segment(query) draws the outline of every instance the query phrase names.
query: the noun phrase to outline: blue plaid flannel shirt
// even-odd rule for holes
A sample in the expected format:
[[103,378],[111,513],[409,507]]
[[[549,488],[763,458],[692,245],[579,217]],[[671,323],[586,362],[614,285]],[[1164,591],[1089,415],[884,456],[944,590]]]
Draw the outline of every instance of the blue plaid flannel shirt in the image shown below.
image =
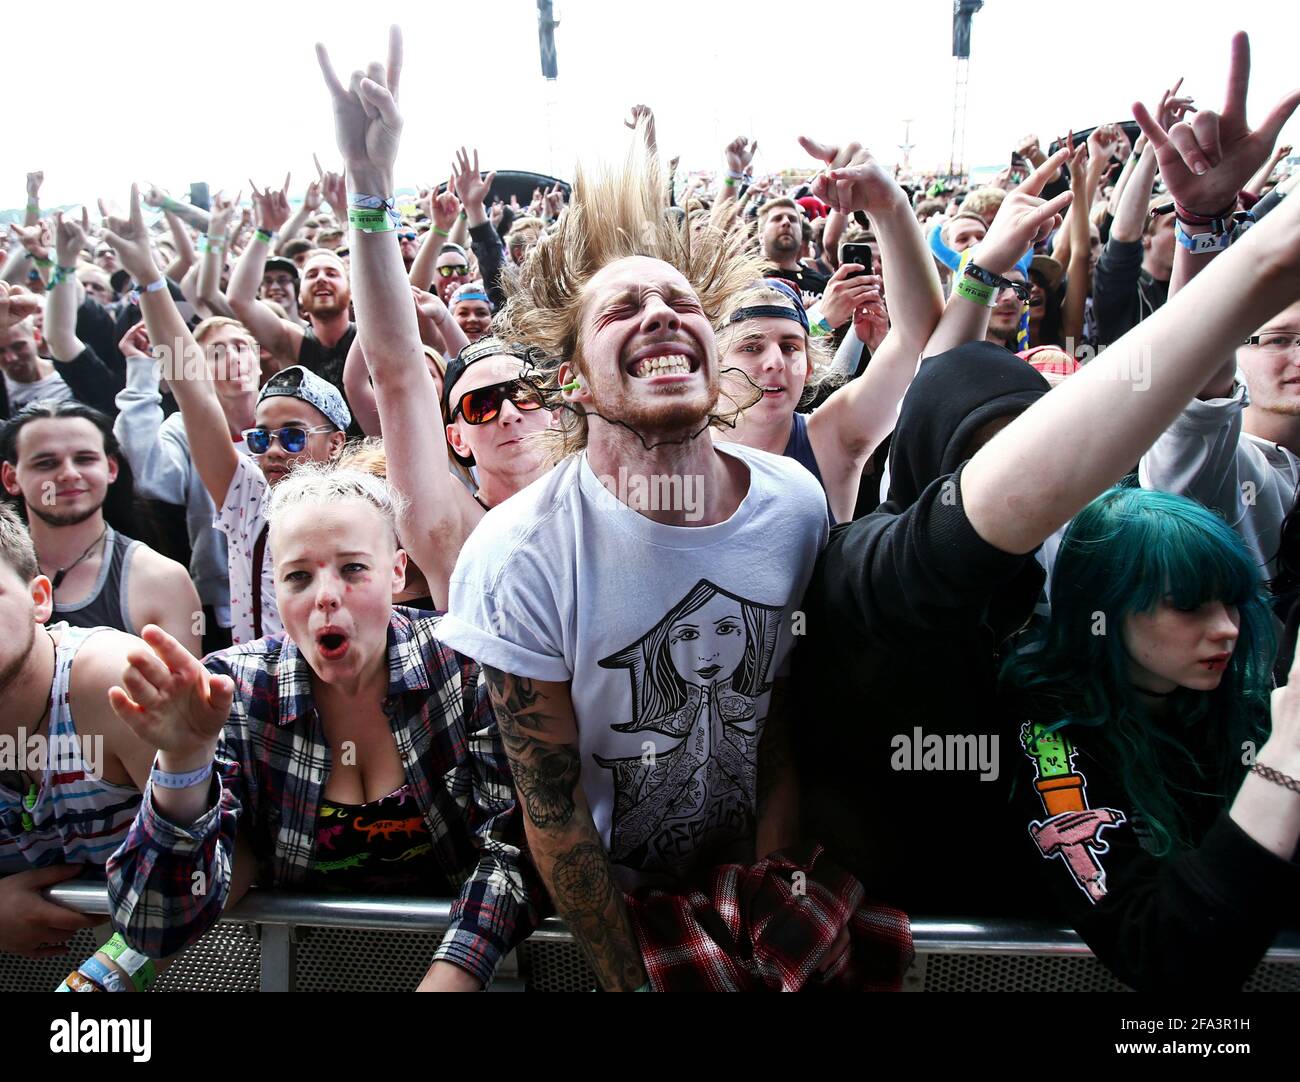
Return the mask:
[[[259,886],[291,889],[303,881],[313,858],[316,821],[331,758],[321,720],[312,703],[308,664],[288,638],[269,637],[208,656],[204,663],[211,672],[231,676],[237,690],[218,751],[210,809],[188,829],[167,821],[155,810],[150,783],[129,834],[107,865],[112,923],[133,947],[155,958],[166,958],[197,940],[220,918],[229,890],[237,826],[241,822],[257,858]],[[397,607],[389,627],[389,694],[384,704],[407,778],[429,831],[434,852],[449,881],[461,884],[449,927],[433,958],[461,967],[487,985],[503,955],[535,929],[546,893],[523,855],[524,834],[507,761],[479,666],[435,639],[439,617]]]

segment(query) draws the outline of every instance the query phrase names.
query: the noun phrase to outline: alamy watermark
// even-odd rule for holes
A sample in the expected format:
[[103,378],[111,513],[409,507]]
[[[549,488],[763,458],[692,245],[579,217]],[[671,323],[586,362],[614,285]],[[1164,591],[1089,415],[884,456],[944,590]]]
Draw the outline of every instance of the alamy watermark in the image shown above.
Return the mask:
[[995,781],[999,775],[999,736],[995,734],[982,734],[924,733],[920,726],[915,726],[910,734],[897,734],[891,738],[891,768],[896,771],[979,771],[981,781]]
[[56,734],[52,737],[38,733],[30,733],[20,725],[15,735],[0,735],[0,772],[26,771],[33,773],[43,773],[48,767],[58,773],[84,772],[87,777],[97,779],[101,777],[104,755],[103,739],[101,735]]
[[699,521],[704,515],[703,487],[705,478],[701,475],[659,474],[643,474],[629,471],[625,466],[619,466],[617,477],[602,474],[599,479],[603,486],[630,508],[637,511],[679,511],[687,521]]

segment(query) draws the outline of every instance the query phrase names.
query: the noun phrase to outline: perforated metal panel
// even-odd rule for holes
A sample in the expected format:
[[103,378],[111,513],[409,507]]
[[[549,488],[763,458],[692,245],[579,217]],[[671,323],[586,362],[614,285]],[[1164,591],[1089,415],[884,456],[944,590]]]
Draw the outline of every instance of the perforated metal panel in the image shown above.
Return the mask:
[[160,975],[153,991],[257,992],[260,986],[260,943],[247,925],[221,924],[211,930],[187,950]]
[[1242,990],[1251,992],[1300,992],[1300,964],[1269,963],[1265,962],[1258,967]]
[[1095,958],[1088,956],[1036,956],[988,954],[941,954],[919,956],[916,966],[924,965],[921,990],[940,992],[1057,992],[1064,991],[1110,992],[1126,990]]
[[559,941],[535,941],[522,944],[519,949],[521,975],[529,992],[589,992],[596,988],[596,979],[576,944]]
[[56,958],[33,960],[0,951],[0,993],[40,991],[53,991],[59,984],[81,961],[95,950],[97,942],[94,929],[83,929],[72,936],[69,952]]
[[298,928],[296,991],[413,991],[427,972],[433,955],[442,937],[442,933],[398,933],[356,929],[326,928]]

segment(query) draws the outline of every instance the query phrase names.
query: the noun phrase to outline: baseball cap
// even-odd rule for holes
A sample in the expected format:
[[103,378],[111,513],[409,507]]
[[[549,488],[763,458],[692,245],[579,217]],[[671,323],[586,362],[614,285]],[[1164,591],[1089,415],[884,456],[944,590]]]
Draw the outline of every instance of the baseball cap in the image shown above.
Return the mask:
[[258,397],[258,403],[267,398],[275,396],[285,396],[294,397],[315,407],[340,431],[346,431],[351,423],[351,415],[342,395],[335,386],[302,366],[291,366],[276,373],[265,383]]
[[289,273],[297,284],[299,280],[299,273],[297,265],[290,259],[280,256],[273,256],[266,260],[263,273],[274,270]]

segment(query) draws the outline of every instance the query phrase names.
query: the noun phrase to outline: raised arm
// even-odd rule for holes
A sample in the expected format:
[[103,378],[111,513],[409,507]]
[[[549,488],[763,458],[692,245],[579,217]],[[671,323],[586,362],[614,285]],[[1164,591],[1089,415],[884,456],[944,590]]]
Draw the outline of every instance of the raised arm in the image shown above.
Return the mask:
[[309,217],[318,211],[322,201],[320,181],[313,181],[308,184],[303,200],[297,209],[281,229],[275,248],[276,254],[281,254],[287,242],[295,238]]
[[[141,311],[156,355],[162,363],[169,385],[181,409],[196,469],[217,507],[223,506],[238,460],[227,422],[209,377],[205,356],[189,331],[150,255],[147,230],[142,218],[138,190],[133,186],[128,219],[109,218],[107,235],[117,251],[123,266],[139,283]],[[146,288],[162,284],[162,288]]]
[[172,198],[163,190],[151,184],[144,196],[144,201],[149,205],[157,208],[166,213],[174,214],[197,231],[202,232],[207,228],[209,216],[207,212],[185,201],[179,201]]
[[81,225],[57,212],[55,216],[55,254],[56,270],[52,287],[47,293],[45,320],[43,332],[54,360],[71,362],[87,348],[76,336],[76,318],[82,290],[75,273],[88,223],[88,213],[83,206]]
[[436,261],[443,244],[450,241],[451,231],[457,220],[461,207],[460,201],[455,194],[451,177],[442,193],[431,192],[429,196],[429,214],[431,226],[417,252],[409,273],[409,283],[420,290],[429,290],[434,283]]
[[196,262],[196,253],[188,231],[184,223],[174,211],[165,210],[164,214],[168,222],[177,254],[176,258],[164,271],[165,275],[174,281],[180,280]]
[[[275,233],[289,217],[288,203],[283,190],[268,189],[264,192],[253,185],[253,195],[258,228],[238,261],[228,284],[227,299],[236,316],[262,346],[278,357],[296,357],[303,338],[302,329],[279,317],[257,297]],[[290,178],[286,175],[286,189]]]
[[[1066,343],[1078,343],[1082,337],[1087,296],[1091,285],[1089,220],[1087,215],[1088,195],[1087,171],[1084,165],[1089,148],[1085,144],[1076,150],[1070,161],[1070,179],[1073,201],[1067,215],[1070,240],[1070,256],[1066,265],[1067,283],[1062,315],[1062,334]],[[1134,160],[1131,154],[1126,167]]]
[[[1232,348],[1261,323],[1300,296],[1300,200],[1287,200],[1173,299],[1028,410],[975,455],[963,473],[962,496],[970,523],[987,542],[1008,553],[1028,553],[1133,465],[1214,374]],[[1087,454],[1059,455],[1062,446],[1082,446],[1086,440]]]
[[238,194],[233,201],[227,198],[219,191],[213,198],[211,215],[206,235],[200,267],[197,292],[200,300],[213,314],[236,318],[235,314],[221,290],[221,277],[225,264],[230,235],[230,225],[234,210],[239,201]]
[[[943,297],[934,263],[904,191],[868,152],[853,144],[843,150],[803,140],[805,149],[832,167],[814,183],[814,193],[843,214],[865,210],[879,241],[891,308],[892,328],[863,376],[834,392],[809,420],[808,431],[820,467],[856,481],[866,459],[893,428],[898,406],[914,374],[918,357],[944,312]],[[835,508],[837,517],[851,509]]]
[[[972,253],[972,261],[992,274],[1003,275],[1015,265],[1035,242],[1044,238],[1059,224],[1058,215],[1071,205],[1072,193],[1067,191],[1046,202],[1038,196],[1050,176],[1057,171],[1070,153],[1069,148],[1062,148],[1005,197],[984,239]],[[924,356],[933,356],[968,342],[984,340],[987,331],[990,309],[995,297],[986,305],[967,299],[954,288],[938,324],[922,351]]]
[[[376,403],[385,438],[389,482],[406,499],[398,529],[404,545],[426,576],[434,602],[445,608],[450,575],[463,542],[483,510],[450,474],[447,447],[435,385],[424,359],[415,308],[395,232],[390,228],[369,232],[358,227],[352,230],[352,284],[358,334],[372,378]],[[351,191],[390,198],[393,188],[393,171],[402,123],[395,99],[383,81],[386,75],[378,65],[352,90],[345,89],[335,76],[324,48],[317,46],[318,57],[332,95],[337,137]],[[400,70],[400,38],[395,29],[387,84],[395,88]]]
[[576,720],[568,684],[531,680],[483,667],[524,817],[530,854],[560,914],[575,937],[603,989],[629,991],[642,987],[647,979],[625,902],[612,874],[605,847],[593,821],[581,783],[581,761]]

